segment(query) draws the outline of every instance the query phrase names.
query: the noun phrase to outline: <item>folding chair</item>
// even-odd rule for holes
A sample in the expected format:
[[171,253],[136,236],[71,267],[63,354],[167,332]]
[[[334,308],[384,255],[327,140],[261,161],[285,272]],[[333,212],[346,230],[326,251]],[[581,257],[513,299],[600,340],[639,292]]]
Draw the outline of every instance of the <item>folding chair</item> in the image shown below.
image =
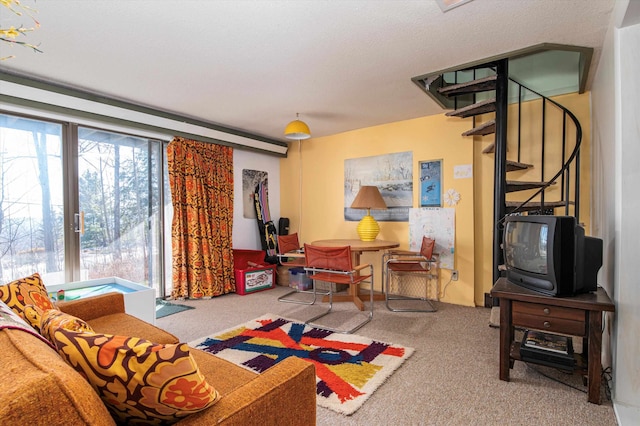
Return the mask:
[[[369,264],[353,266],[352,261],[352,254],[350,246],[338,247],[323,247],[304,244],[304,250],[306,262],[305,270],[312,272],[311,278],[314,282],[315,291],[315,281],[320,281],[338,284],[357,285],[365,281],[370,283],[370,311],[362,315],[359,309],[356,315],[366,317],[360,322],[355,326],[347,330],[336,329],[315,323],[313,322],[332,313],[333,309],[333,286],[329,285],[328,295],[329,299],[329,306],[326,311],[306,321],[306,323],[320,328],[343,333],[353,333],[371,320],[373,316],[374,299],[373,266]],[[363,276],[363,272],[368,269],[368,273]]]
[[[383,265],[383,285],[386,308],[394,312],[433,312],[437,310],[429,297],[431,280],[435,280],[435,291],[431,298],[438,301],[439,289],[439,257],[433,251],[436,241],[427,237],[423,237],[421,248],[419,252],[396,250],[389,251],[383,255],[382,261]],[[394,301],[405,301],[395,303]],[[392,283],[394,288],[392,292]]]

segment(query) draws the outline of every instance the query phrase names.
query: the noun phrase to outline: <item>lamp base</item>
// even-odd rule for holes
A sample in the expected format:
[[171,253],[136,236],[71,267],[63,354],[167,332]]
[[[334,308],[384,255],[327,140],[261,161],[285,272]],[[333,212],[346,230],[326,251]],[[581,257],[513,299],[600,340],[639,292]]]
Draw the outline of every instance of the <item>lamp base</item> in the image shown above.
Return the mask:
[[380,229],[378,223],[369,213],[362,218],[357,227],[357,232],[362,242],[363,241],[374,241],[378,234]]

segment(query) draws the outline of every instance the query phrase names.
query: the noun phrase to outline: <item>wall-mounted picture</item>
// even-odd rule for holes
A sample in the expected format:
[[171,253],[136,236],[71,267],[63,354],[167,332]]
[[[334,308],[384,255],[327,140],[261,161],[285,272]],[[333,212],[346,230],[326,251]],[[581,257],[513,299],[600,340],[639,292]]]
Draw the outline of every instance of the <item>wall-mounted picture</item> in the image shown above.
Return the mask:
[[420,207],[442,207],[442,200],[441,196],[442,192],[442,160],[432,160],[419,162],[420,174]]
[[390,154],[345,160],[344,173],[344,211],[345,221],[359,221],[366,214],[366,210],[360,209],[351,209],[350,207],[361,186],[377,186],[387,206],[387,210],[371,210],[371,215],[378,221],[392,221],[403,222],[409,220],[409,210],[412,206],[413,198],[413,157],[412,152],[403,152]]
[[268,178],[268,173],[264,171],[260,171],[247,169],[242,169],[243,189],[242,193],[243,201],[243,217],[249,219],[256,219],[256,209],[254,201],[254,193],[257,185],[262,182],[264,186],[267,186]]

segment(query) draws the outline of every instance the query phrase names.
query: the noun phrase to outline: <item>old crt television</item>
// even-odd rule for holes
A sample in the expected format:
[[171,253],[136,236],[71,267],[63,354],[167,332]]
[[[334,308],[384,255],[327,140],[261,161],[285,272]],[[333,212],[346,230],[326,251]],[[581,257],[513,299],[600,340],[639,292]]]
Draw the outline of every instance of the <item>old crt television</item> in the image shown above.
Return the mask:
[[574,216],[553,216],[532,215],[528,216],[506,216],[503,246],[507,280],[517,285],[551,296],[567,296],[594,291],[597,287],[597,273],[602,265],[603,243],[601,239],[585,236],[584,228],[577,223]]

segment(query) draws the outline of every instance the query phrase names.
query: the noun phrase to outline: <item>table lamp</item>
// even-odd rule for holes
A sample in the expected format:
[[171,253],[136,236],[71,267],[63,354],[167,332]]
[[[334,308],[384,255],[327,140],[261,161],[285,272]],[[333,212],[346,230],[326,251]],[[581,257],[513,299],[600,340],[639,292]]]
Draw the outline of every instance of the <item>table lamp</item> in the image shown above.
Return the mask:
[[374,241],[380,230],[379,226],[375,219],[370,214],[370,209],[386,209],[387,207],[377,187],[375,186],[362,186],[355,198],[350,207],[354,209],[366,209],[367,213],[358,224],[357,229],[357,233],[362,241]]

